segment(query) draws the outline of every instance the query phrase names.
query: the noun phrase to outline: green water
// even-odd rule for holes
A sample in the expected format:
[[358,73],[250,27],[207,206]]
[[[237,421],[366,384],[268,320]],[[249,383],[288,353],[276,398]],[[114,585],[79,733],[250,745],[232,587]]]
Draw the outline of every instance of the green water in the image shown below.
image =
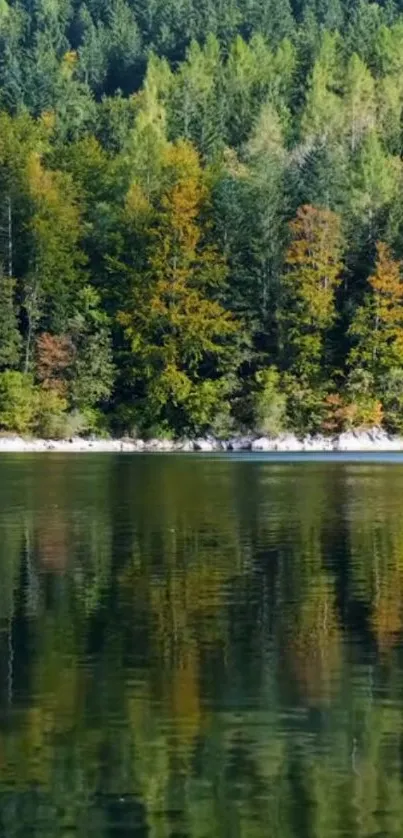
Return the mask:
[[0,835],[7,838],[93,836],[100,838],[306,838],[402,837],[403,831],[403,466],[400,462],[306,461],[246,457],[54,455],[5,455],[0,460]]

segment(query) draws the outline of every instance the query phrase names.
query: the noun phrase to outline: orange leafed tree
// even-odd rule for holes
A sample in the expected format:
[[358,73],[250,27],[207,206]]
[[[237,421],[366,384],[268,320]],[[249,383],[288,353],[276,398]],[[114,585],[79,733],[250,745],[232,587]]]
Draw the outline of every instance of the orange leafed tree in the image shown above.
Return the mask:
[[383,242],[377,242],[377,259],[374,273],[369,279],[369,283],[373,290],[375,301],[375,330],[383,329],[389,332],[388,336],[402,341],[403,323],[403,284],[401,272],[402,263],[394,258],[388,245]]
[[378,242],[376,246],[376,261],[374,271],[368,280],[371,291],[367,296],[363,305],[358,308],[349,332],[356,341],[349,358],[351,366],[360,366],[368,368],[374,375],[383,374],[394,366],[400,366],[403,362],[403,294],[402,263],[393,257],[390,247],[385,242]]

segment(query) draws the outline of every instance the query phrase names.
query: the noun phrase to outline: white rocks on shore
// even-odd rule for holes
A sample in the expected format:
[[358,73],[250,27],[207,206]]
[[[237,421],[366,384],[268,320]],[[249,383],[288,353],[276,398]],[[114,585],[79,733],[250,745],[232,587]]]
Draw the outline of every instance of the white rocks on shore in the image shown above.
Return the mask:
[[369,451],[373,450],[378,451],[399,451],[403,450],[403,438],[395,436],[391,436],[381,429],[375,428],[364,433],[354,432],[346,432],[339,435],[335,441],[335,450],[342,451]]
[[365,431],[349,431],[333,437],[320,435],[298,438],[293,434],[283,434],[276,437],[262,436],[258,437],[250,435],[235,437],[223,442],[213,437],[199,438],[195,440],[186,439],[177,441],[166,439],[152,439],[147,441],[129,438],[115,439],[76,438],[64,440],[26,439],[16,435],[0,436],[0,453],[6,452],[23,453],[47,452],[74,453],[130,452],[135,453],[148,452],[152,453],[177,452],[189,453],[236,452],[252,451],[258,453],[273,452],[372,452],[403,451],[403,438],[390,435],[380,428],[375,428]]

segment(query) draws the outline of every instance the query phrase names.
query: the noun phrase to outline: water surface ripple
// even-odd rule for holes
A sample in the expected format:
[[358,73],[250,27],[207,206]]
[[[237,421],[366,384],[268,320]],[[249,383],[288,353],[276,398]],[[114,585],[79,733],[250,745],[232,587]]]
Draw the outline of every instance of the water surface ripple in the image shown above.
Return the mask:
[[253,456],[51,455],[2,455],[0,461],[0,836],[7,838],[147,838],[401,838],[403,831],[403,457]]

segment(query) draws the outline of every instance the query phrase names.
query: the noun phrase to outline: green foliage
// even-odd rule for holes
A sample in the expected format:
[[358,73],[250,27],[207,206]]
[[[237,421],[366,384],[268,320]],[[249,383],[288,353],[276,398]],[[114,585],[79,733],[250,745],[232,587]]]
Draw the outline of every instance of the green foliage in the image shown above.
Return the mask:
[[77,312],[69,324],[69,334],[74,346],[74,356],[71,373],[70,394],[71,403],[75,410],[84,411],[92,410],[101,403],[105,403],[111,395],[115,371],[112,358],[112,346],[108,318],[100,307],[100,296],[93,288],[86,286],[79,294],[77,300]]
[[212,424],[215,410],[221,401],[224,384],[221,372],[224,364],[227,372],[238,362],[234,350],[235,322],[216,299],[225,279],[226,266],[216,249],[205,244],[200,218],[205,191],[199,159],[193,148],[186,142],[168,148],[165,156],[164,179],[167,185],[161,200],[161,209],[149,233],[151,245],[144,275],[133,275],[130,307],[120,313],[119,319],[130,342],[133,355],[134,374],[137,379],[139,392],[143,391],[143,409],[152,422],[165,420],[174,430],[184,427],[195,431]]
[[383,378],[382,387],[382,401],[384,412],[386,425],[393,433],[403,434],[403,371],[402,367],[391,367]]
[[403,281],[401,273],[401,263],[393,258],[390,248],[382,242],[377,242],[377,255],[374,271],[368,279],[369,290],[365,296],[363,305],[358,307],[350,326],[350,334],[354,342],[348,358],[352,373],[357,375],[357,371],[364,370],[372,383],[366,386],[367,396],[375,396],[388,406],[396,423],[399,400],[398,370],[402,368],[403,360]]
[[15,303],[15,282],[12,278],[0,275],[0,368],[8,367],[12,368],[17,366],[20,358],[22,346],[22,337],[19,330],[18,325],[17,311]]
[[382,404],[375,396],[369,395],[365,396],[363,395],[355,401],[348,404],[345,411],[345,428],[352,429],[364,430],[373,428],[381,425],[384,417]]
[[39,388],[37,395],[35,409],[35,431],[40,436],[46,438],[53,438],[57,439],[65,437],[64,426],[66,416],[67,402],[57,391]]
[[278,371],[274,366],[257,373],[255,377],[257,386],[253,399],[254,417],[254,428],[257,433],[274,436],[280,433],[286,429],[287,420],[286,411],[287,402],[285,394],[281,389],[281,379]]
[[357,367],[349,374],[346,384],[346,398],[347,402],[345,412],[345,426],[348,428],[366,429],[371,427],[381,425],[383,418],[383,409],[382,404],[375,394],[374,380],[372,374],[367,370],[363,368]]
[[[379,420],[381,404],[387,426],[399,428],[399,371],[403,366],[400,263],[403,253],[403,136],[403,17],[398,4],[339,0],[293,0],[280,5],[273,0],[222,0],[219,8],[209,0],[89,0],[0,3],[0,370],[29,373],[38,389],[56,391],[42,396],[38,428],[56,431],[59,422],[100,429],[109,425],[142,433],[155,426],[163,433],[227,433],[246,423],[269,431],[284,424],[284,404],[295,428],[339,427]],[[367,394],[352,397],[348,388],[357,369],[371,373]],[[62,410],[54,393],[67,403]]]
[[55,419],[53,435],[57,438],[64,439],[68,439],[82,435],[93,433],[99,436],[103,436],[107,435],[107,431],[105,419],[97,410],[88,408],[87,410],[81,411],[74,409],[60,413]]
[[28,433],[32,428],[35,417],[36,405],[36,395],[33,383],[32,377],[16,371],[8,370],[0,373],[0,427],[5,430],[12,431],[19,433]]
[[287,251],[285,264],[286,270],[283,277],[283,297],[280,319],[283,335],[285,361],[291,372],[303,380],[311,387],[318,387],[325,368],[325,339],[336,318],[336,291],[340,283],[342,266],[341,258],[342,248],[342,237],[339,217],[331,211],[304,205],[298,210],[296,218],[290,225],[291,242]]
[[289,421],[289,427],[301,435],[307,432],[315,433],[319,431],[323,428],[324,420],[326,413],[326,401],[327,393],[325,387],[312,387],[307,380],[288,372],[284,376],[284,392],[286,396],[287,414]]

